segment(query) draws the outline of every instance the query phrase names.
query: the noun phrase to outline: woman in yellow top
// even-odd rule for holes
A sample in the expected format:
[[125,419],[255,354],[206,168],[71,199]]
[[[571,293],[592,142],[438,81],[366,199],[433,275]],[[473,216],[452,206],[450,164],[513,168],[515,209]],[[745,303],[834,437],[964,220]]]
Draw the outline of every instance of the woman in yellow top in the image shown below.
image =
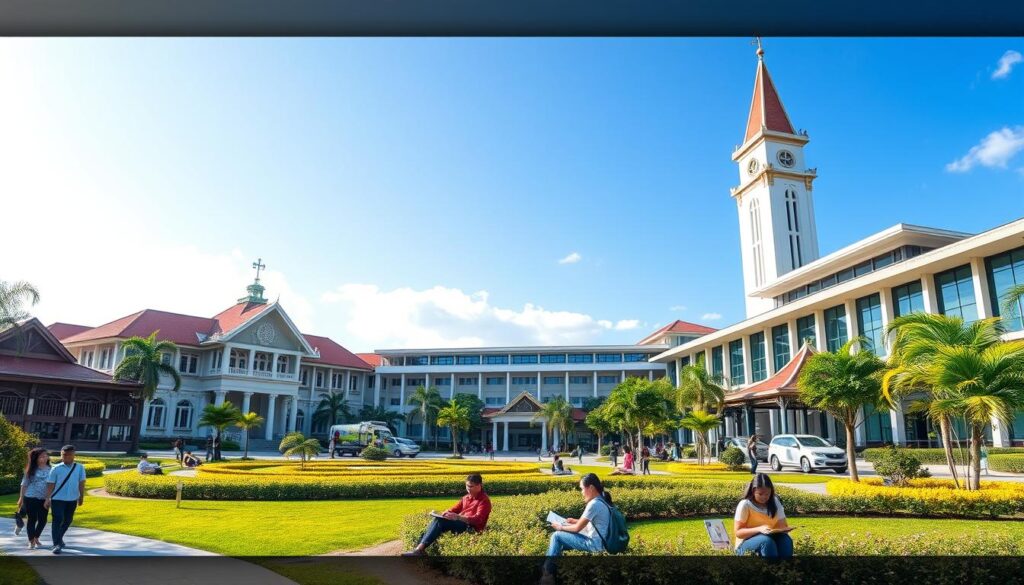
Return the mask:
[[737,554],[753,553],[764,558],[791,558],[793,554],[793,542],[788,533],[793,528],[788,526],[782,504],[776,495],[772,482],[766,474],[758,473],[749,484],[743,499],[739,502],[734,519],[735,548]]

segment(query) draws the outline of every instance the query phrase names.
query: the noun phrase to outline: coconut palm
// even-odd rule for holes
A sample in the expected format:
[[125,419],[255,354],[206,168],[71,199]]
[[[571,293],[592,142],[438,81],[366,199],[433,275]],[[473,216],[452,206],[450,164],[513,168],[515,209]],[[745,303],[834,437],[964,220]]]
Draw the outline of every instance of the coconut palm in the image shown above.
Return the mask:
[[215,462],[221,460],[220,439],[223,432],[227,427],[235,425],[239,420],[241,416],[240,410],[233,406],[230,401],[226,401],[220,405],[210,404],[205,406],[202,414],[199,420],[199,426],[207,426],[216,429],[216,435],[214,457]]
[[887,327],[887,334],[894,336],[888,363],[889,368],[882,380],[881,394],[891,405],[909,394],[922,393],[924,397],[911,404],[912,410],[926,412],[938,425],[947,463],[953,477],[954,484],[959,487],[958,471],[953,454],[952,420],[957,414],[954,403],[947,400],[951,398],[950,389],[935,387],[925,373],[940,347],[966,347],[977,353],[1000,342],[1003,329],[1000,320],[996,318],[982,319],[967,325],[960,317],[921,313],[913,313],[893,320]]
[[[39,302],[39,294],[36,287],[25,281],[11,282],[0,281],[0,332],[26,319],[29,315],[24,308],[25,304],[34,305]],[[16,339],[21,351],[22,336],[21,331],[16,331]]]
[[708,437],[708,432],[713,429],[718,427],[720,423],[718,415],[695,409],[686,413],[680,420],[680,426],[693,431],[696,439],[698,460],[698,465],[704,465],[706,458],[710,456],[710,447]]
[[648,425],[662,421],[669,417],[672,397],[674,390],[669,382],[663,378],[653,381],[637,377],[630,377],[612,390],[606,403],[610,421],[617,422],[622,431],[636,432],[636,442],[635,447],[639,449],[643,441],[643,431]]
[[453,454],[457,456],[459,455],[457,440],[458,432],[469,429],[472,421],[468,407],[453,401],[438,410],[436,418],[437,425],[446,427],[450,430],[452,439]]
[[434,419],[443,402],[439,392],[435,387],[426,388],[420,385],[407,399],[407,404],[415,406],[415,409],[407,414],[407,419],[410,425],[417,415],[422,422],[421,439],[425,444],[427,436],[427,427]]
[[313,419],[318,422],[328,422],[328,429],[339,423],[343,423],[348,421],[353,417],[348,403],[343,394],[332,390],[322,398],[313,415]]
[[1024,299],[1024,284],[1019,284],[1011,287],[1003,293],[1000,307],[1003,314],[1012,319],[1022,317],[1020,307]]
[[173,342],[165,340],[157,340],[158,331],[154,331],[148,338],[134,337],[125,340],[122,344],[125,350],[125,356],[115,369],[113,377],[116,380],[128,380],[142,383],[142,395],[144,399],[151,401],[160,382],[161,375],[167,375],[173,382],[172,391],[179,391],[181,384],[181,378],[176,368],[169,363],[164,363],[162,355],[166,353],[173,355],[177,350],[177,346]]
[[553,435],[556,428],[561,435],[560,439],[563,443],[574,425],[572,417],[573,407],[561,396],[557,396],[547,402],[542,404],[541,409],[536,413],[531,421],[531,425],[535,420],[544,420],[546,423],[546,430],[548,442],[552,449],[556,447],[553,443]]
[[675,398],[677,407],[680,412],[684,412],[688,408],[709,412],[721,413],[724,402],[725,391],[722,377],[711,373],[706,369],[704,358],[702,354],[694,364],[685,366],[680,369],[680,378]]
[[862,349],[866,344],[866,338],[858,337],[847,342],[835,352],[821,352],[811,355],[804,364],[797,383],[801,400],[809,407],[827,412],[844,424],[846,431],[846,448],[851,481],[860,481],[857,471],[854,433],[860,408],[870,404],[881,410],[888,407],[881,394],[881,379],[886,366],[872,351],[864,349],[853,351],[855,343]]
[[288,434],[284,437],[279,445],[279,451],[288,458],[294,455],[299,455],[301,459],[300,469],[304,469],[304,464],[308,458],[316,457],[320,452],[322,447],[319,440],[312,438],[308,439],[300,432],[296,431]]
[[264,425],[265,419],[254,412],[251,412],[243,414],[239,411],[239,415],[234,425],[243,430],[245,443],[243,459],[248,459],[249,434],[251,430]]
[[392,433],[397,434],[397,427],[396,422],[405,418],[402,414],[393,410],[388,410],[381,406],[364,405],[360,410],[358,414],[359,420],[368,421],[377,421],[382,422],[391,429]]

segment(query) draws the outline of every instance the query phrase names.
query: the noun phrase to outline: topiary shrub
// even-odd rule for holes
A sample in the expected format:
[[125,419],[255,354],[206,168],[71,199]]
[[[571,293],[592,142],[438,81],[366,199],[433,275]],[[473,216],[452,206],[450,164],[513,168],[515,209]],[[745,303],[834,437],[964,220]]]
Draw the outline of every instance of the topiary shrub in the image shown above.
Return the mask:
[[719,460],[722,463],[726,465],[729,470],[734,471],[742,470],[746,462],[746,458],[742,450],[736,447],[729,447],[720,455]]
[[388,459],[388,451],[385,449],[372,446],[367,446],[361,452],[361,457],[367,460],[374,461],[382,461]]
[[914,455],[907,450],[891,447],[876,456],[873,465],[876,473],[887,480],[890,484],[898,486],[906,486],[910,479],[930,477],[929,472],[921,467],[921,461]]
[[696,447],[687,445],[682,448],[681,453],[683,458],[696,458],[697,454]]

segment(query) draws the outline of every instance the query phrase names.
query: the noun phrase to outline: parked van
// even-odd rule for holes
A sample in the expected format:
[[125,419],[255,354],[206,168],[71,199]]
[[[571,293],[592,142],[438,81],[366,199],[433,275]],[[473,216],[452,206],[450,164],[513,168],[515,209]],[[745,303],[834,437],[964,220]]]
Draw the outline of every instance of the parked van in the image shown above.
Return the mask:
[[329,430],[329,439],[335,438],[334,454],[339,457],[347,453],[357,457],[366,446],[374,446],[383,447],[385,440],[393,440],[391,431],[385,423],[377,421],[364,421],[359,423],[333,425]]

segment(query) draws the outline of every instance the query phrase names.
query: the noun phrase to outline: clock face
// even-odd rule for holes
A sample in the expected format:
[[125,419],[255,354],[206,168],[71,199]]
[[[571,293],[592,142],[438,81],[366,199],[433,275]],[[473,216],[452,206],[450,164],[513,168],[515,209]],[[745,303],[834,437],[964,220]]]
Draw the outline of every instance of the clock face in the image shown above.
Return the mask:
[[793,167],[795,160],[794,155],[790,151],[786,150],[780,150],[777,156],[778,161],[781,165],[788,168]]
[[759,167],[759,162],[756,158],[752,158],[748,163],[747,170],[748,174],[753,175],[758,171]]

